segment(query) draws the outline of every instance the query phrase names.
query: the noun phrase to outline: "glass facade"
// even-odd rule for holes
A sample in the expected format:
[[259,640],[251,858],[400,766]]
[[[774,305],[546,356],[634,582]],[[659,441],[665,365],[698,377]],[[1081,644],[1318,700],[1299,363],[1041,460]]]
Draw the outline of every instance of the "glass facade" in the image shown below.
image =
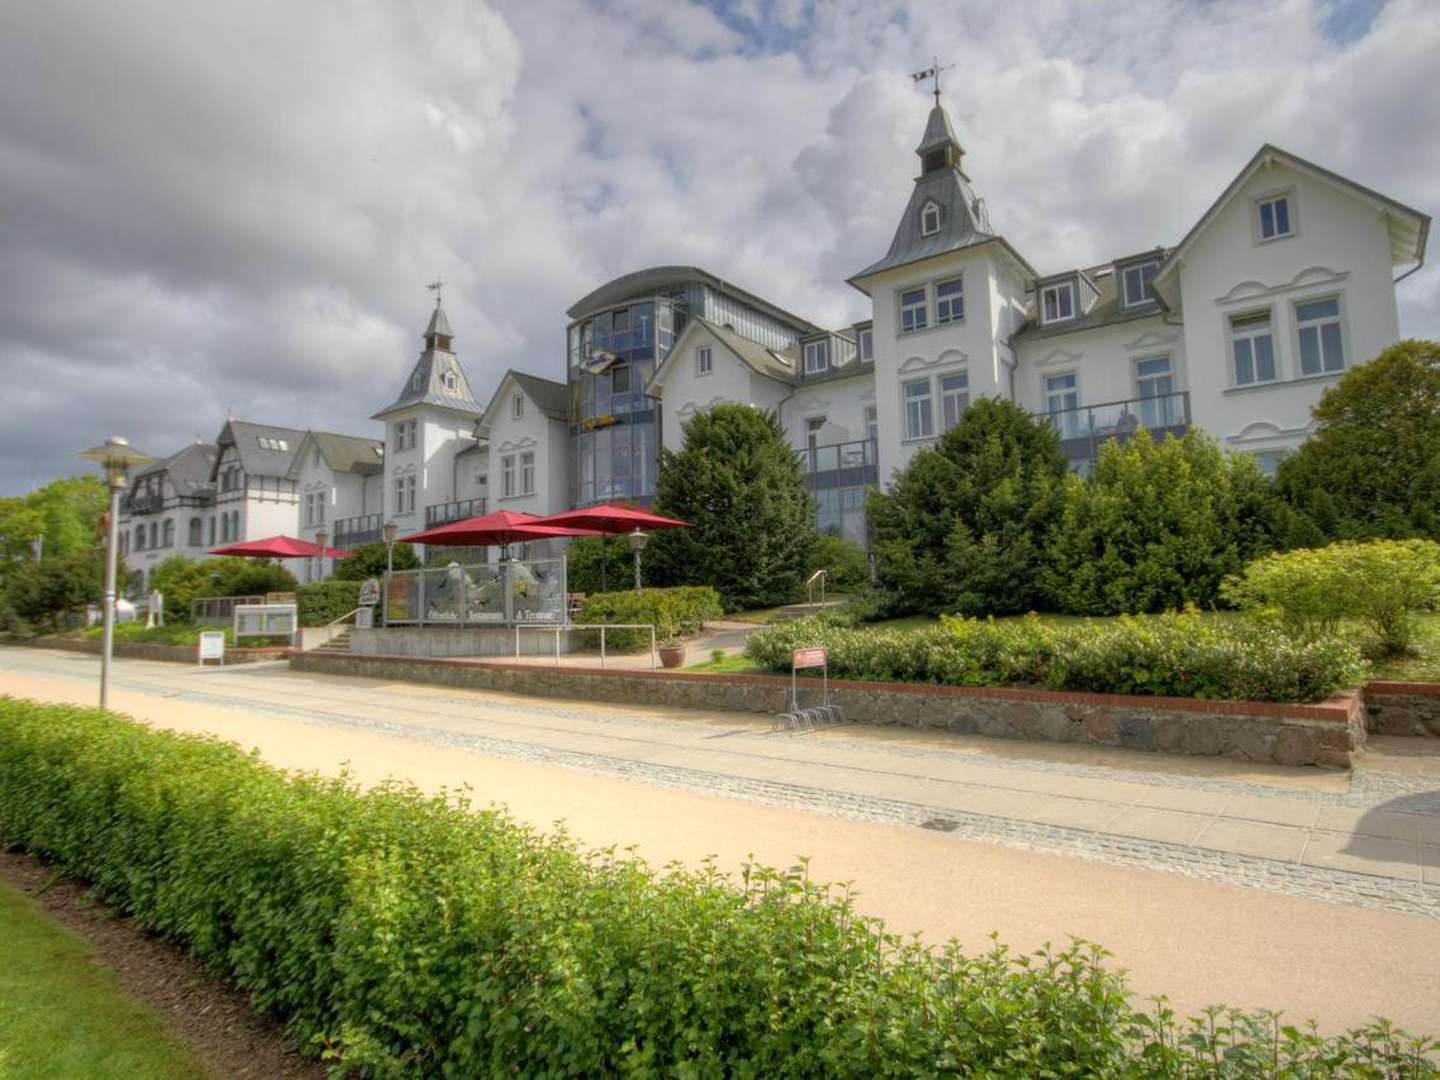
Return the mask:
[[646,502],[655,495],[659,447],[659,403],[642,392],[659,364],[665,358],[684,326],[686,313],[684,301],[661,295],[610,308],[571,325],[568,332],[571,443],[573,458],[571,504],[580,507],[617,500]]

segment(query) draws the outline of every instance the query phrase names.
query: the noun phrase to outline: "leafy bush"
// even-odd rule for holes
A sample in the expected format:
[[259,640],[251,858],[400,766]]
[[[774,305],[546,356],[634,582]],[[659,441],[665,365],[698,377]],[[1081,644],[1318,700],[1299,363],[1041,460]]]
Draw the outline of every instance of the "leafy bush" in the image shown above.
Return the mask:
[[4,604],[15,628],[57,629],[78,618],[88,604],[100,602],[103,598],[105,568],[103,552],[100,548],[93,548],[57,558],[47,558],[39,562],[21,562],[7,567],[4,582]]
[[1417,631],[1416,614],[1440,606],[1440,544],[1419,539],[1337,543],[1316,549],[1304,549],[1268,556],[1250,563],[1241,575],[1227,579],[1223,590],[1227,599],[1244,609],[1276,615],[1291,634],[1306,641],[1335,632],[1345,619],[1360,619],[1373,634],[1381,652],[1399,655],[1412,650]]
[[[633,623],[654,625],[658,642],[681,634],[697,632],[705,621],[720,618],[723,610],[718,593],[708,586],[686,587],[644,589],[638,594],[633,591],[595,594],[587,597],[576,620],[582,623]],[[649,646],[649,635],[641,630],[606,632],[606,647],[621,651],[635,651]],[[585,634],[588,644],[599,644],[599,631]]]
[[358,603],[360,582],[353,580],[343,581],[321,581],[308,583],[296,588],[299,623],[302,627],[324,626],[354,610]]
[[1358,684],[1364,677],[1364,662],[1353,645],[1327,636],[1310,642],[1295,641],[1262,622],[1235,617],[1219,619],[1190,612],[1080,624],[1051,624],[1034,617],[1001,621],[946,617],[939,626],[917,630],[851,627],[826,619],[804,619],[761,629],[747,638],[745,655],[766,668],[787,672],[794,648],[823,646],[829,650],[830,674],[839,678],[978,686],[1034,686],[1095,692],[1297,702],[1321,700],[1338,689]]
[[1273,549],[1282,508],[1251,457],[1225,454],[1211,436],[1199,431],[1156,443],[1144,429],[1122,445],[1113,441],[1103,444],[1091,477],[1070,477],[1042,579],[1056,611],[1092,615],[1161,611],[1196,604],[1208,607],[1216,602],[1223,577],[1240,569],[1249,558]]
[[864,549],[854,542],[842,537],[818,533],[808,561],[808,576],[821,569],[826,571],[826,590],[852,591],[866,587],[870,578],[869,563]]
[[1434,1045],[1378,1023],[1340,1039],[1280,1029],[1265,1015],[1229,1013],[1180,1024],[1167,1011],[1133,1012],[1122,976],[1104,966],[1104,951],[1082,943],[1020,957],[999,946],[972,958],[952,943],[936,950],[893,934],[855,911],[848,892],[810,882],[802,864],[784,873],[751,864],[735,882],[713,868],[656,870],[613,849],[585,854],[563,833],[545,837],[495,809],[473,812],[463,798],[431,797],[392,782],[363,792],[349,780],[283,773],[231,744],[147,727],[98,711],[0,698],[0,845],[23,848],[92,883],[98,897],[183,946],[246,993],[259,1012],[283,1020],[310,1054],[323,1050],[339,1073],[395,1077],[505,1075],[890,1076],[960,1072],[994,1076],[1213,1075],[1220,1056],[1249,1075],[1336,1075],[1434,1076]]
[[691,527],[656,530],[643,557],[649,581],[666,586],[707,585],[717,590],[727,611],[787,604],[799,593],[815,535],[814,508],[799,464],[776,415],[741,404],[721,404],[683,420],[684,448],[678,452],[662,451],[654,511],[689,523]]
[[[142,621],[119,623],[114,628],[115,640],[154,644],[196,646],[201,632],[224,632],[227,648],[232,648],[237,645],[232,626],[206,626],[183,623],[168,623],[164,626],[147,628]],[[284,635],[246,636],[238,643],[245,648],[289,645],[289,638]],[[103,627],[98,625],[84,629],[83,636],[94,639],[103,637]]]
[[294,592],[297,586],[295,577],[281,565],[270,561],[227,556],[193,561],[178,554],[167,558],[151,571],[147,588],[164,594],[166,619],[189,619],[193,600],[197,598],[260,595],[272,592]]
[[382,540],[360,545],[352,549],[350,557],[336,561],[331,575],[333,580],[352,581],[363,581],[369,578],[382,578],[389,564],[396,571],[415,569],[421,564],[412,545],[405,543],[393,544],[393,555],[387,556],[387,546]]
[[1042,606],[1040,571],[1067,469],[1055,432],[1010,402],[983,397],[964,411],[959,423],[943,434],[933,449],[921,449],[893,479],[888,490],[871,493],[867,509],[874,536],[878,585],[906,612],[982,614],[1021,613]]
[[[633,555],[625,536],[575,538],[566,550],[567,587],[571,592],[588,594],[607,592],[633,584]],[[652,575],[648,558],[642,558],[642,581],[648,581]]]

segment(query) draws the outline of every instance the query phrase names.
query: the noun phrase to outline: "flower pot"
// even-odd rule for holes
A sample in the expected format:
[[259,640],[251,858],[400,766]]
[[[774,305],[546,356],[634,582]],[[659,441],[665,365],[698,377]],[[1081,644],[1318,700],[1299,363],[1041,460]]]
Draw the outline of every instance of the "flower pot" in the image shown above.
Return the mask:
[[659,654],[662,665],[666,668],[677,668],[683,666],[686,654],[686,645],[661,645],[659,649]]

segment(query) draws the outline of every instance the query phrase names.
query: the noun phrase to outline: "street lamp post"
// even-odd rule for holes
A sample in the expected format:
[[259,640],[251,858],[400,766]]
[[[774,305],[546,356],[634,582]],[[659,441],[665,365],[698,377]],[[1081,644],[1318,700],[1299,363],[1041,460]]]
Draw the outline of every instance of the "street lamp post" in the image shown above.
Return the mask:
[[99,707],[108,708],[109,673],[113,649],[117,567],[119,500],[127,482],[130,467],[154,463],[157,459],[131,448],[127,439],[112,435],[103,445],[81,452],[81,458],[100,464],[105,473],[109,492],[106,563],[106,578],[103,613],[103,635]]
[[634,561],[634,588],[637,595],[641,590],[641,553],[648,542],[649,536],[637,526],[634,531],[627,535],[627,539],[633,553]]
[[391,521],[384,524],[382,528],[382,534],[387,553],[387,565],[382,594],[382,625],[388,626],[388,593],[391,575],[393,574],[393,549],[398,533],[398,526],[396,522]]
[[318,576],[317,580],[323,581],[325,577],[325,566],[326,548],[329,537],[328,533],[323,527],[316,531],[316,542],[320,550],[318,560]]

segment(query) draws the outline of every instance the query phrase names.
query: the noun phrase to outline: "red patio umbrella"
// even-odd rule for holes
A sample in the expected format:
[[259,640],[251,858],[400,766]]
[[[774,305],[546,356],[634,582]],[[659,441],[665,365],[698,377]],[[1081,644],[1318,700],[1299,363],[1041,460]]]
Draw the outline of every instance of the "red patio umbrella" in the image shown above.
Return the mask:
[[[208,554],[244,557],[294,558],[319,556],[322,552],[318,544],[305,540],[281,535],[273,537],[230,545],[210,550]],[[324,554],[326,558],[341,559],[350,557],[351,551],[327,547]]]
[[[538,519],[536,524],[592,530],[604,534],[625,534],[650,529],[690,527],[688,523],[617,503],[610,503],[555,514]],[[602,549],[602,591],[608,587],[608,551]],[[635,553],[637,591],[639,587],[639,552],[636,548]]]
[[431,544],[443,546],[500,546],[553,537],[598,535],[597,529],[559,527],[543,523],[537,515],[513,511],[498,511],[451,523],[399,538],[399,542]]

